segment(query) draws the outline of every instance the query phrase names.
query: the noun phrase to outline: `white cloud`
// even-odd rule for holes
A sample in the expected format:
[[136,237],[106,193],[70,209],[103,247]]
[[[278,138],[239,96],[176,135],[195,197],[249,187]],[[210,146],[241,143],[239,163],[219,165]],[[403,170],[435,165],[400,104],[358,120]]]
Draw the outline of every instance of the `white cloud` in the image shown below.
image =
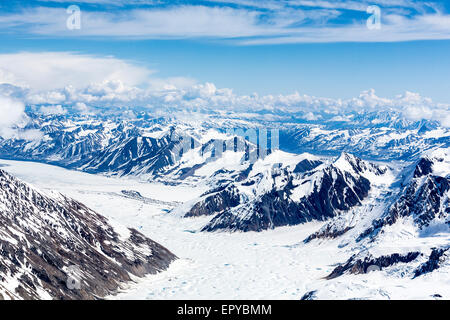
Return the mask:
[[[66,25],[67,14],[65,8],[49,7],[37,7],[24,9],[19,12],[6,12],[0,15],[0,28],[14,33],[63,37],[101,37],[157,39],[202,38],[222,39],[243,45],[256,44],[359,41],[364,42],[373,42],[450,39],[450,15],[433,3],[408,0],[333,1],[315,0],[263,1],[245,0],[209,1],[212,6],[167,4],[163,6],[140,7],[138,1],[128,2],[135,7],[120,10],[82,11],[82,24],[80,30],[67,30]],[[368,5],[382,5],[382,30],[369,30],[366,26],[366,21],[369,16],[366,12]],[[350,18],[344,18],[338,21],[349,9],[357,15]]]
[[29,129],[25,130],[15,130],[13,133],[12,137],[19,140],[35,141],[39,141],[40,140],[44,137],[44,133],[41,131],[37,129]]
[[25,111],[25,107],[23,103],[19,101],[12,99],[8,97],[0,96],[0,137],[10,137],[15,131],[11,128],[16,124],[17,124],[23,120],[25,116],[24,111]]
[[319,115],[317,115],[311,112],[309,112],[304,115],[304,119],[310,121],[315,121],[320,119],[322,117]]
[[116,6],[135,5],[151,5],[160,3],[161,0],[79,0],[75,1],[71,0],[38,0],[42,2],[47,2],[71,4],[75,3],[92,4],[96,4],[96,5],[100,4],[104,5],[104,4]]
[[229,8],[221,8],[201,6],[173,6],[166,8],[144,9],[134,9],[123,11],[82,11],[81,30],[68,30],[66,26],[67,14],[65,8],[55,8],[41,7],[23,10],[22,12],[0,15],[0,28],[5,29],[14,29],[19,27],[29,33],[37,35],[54,35],[67,37],[78,36],[101,36],[151,38],[217,37],[230,37],[253,36],[259,34],[258,17],[260,13],[252,10],[245,10]]
[[24,52],[23,53],[5,54],[0,54],[0,83],[9,83],[19,86],[28,87],[34,90],[49,90],[71,85],[77,87],[85,86],[90,83],[109,81],[120,80],[130,85],[138,85],[146,81],[153,72],[146,68],[137,66],[122,60],[110,57],[98,57],[90,55],[85,55],[66,52],[42,52],[38,53]]
[[93,114],[93,112],[90,107],[88,107],[85,103],[81,102],[77,102],[74,106],[74,109],[80,114],[86,115]]
[[42,106],[38,111],[44,115],[63,115],[67,113],[67,110],[60,105],[52,105],[48,106]]

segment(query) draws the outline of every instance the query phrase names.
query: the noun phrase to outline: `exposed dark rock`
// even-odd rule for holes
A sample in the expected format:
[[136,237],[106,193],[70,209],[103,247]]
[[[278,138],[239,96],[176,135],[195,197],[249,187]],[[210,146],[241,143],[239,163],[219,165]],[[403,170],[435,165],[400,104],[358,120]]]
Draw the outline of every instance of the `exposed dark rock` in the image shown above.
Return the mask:
[[186,168],[181,169],[179,172],[179,177],[182,181],[183,180],[194,175],[196,171],[205,165],[205,163],[200,163],[202,164],[197,164],[192,167]]
[[92,160],[89,160],[83,165],[84,171],[93,173],[110,172],[118,174],[122,176],[128,175],[132,172],[138,171],[142,174],[158,174],[165,168],[174,164],[175,160],[173,151],[181,142],[178,140],[172,140],[170,134],[158,139],[148,137],[132,136],[117,144],[112,145],[92,156]]
[[251,163],[246,169],[240,172],[238,176],[237,176],[235,180],[236,182],[240,182],[248,178],[249,175],[253,167],[253,163]]
[[123,190],[120,192],[126,196],[134,198],[143,198],[141,194],[137,191],[133,190]]
[[[322,178],[319,184],[316,184],[312,193],[296,201],[291,200],[290,196],[294,188],[292,176],[288,173],[284,172],[287,182],[281,190],[274,189],[257,198],[253,202],[236,205],[227,208],[221,207],[222,212],[215,216],[208,225],[204,227],[202,231],[214,231],[224,229],[235,231],[260,231],[282,226],[295,225],[313,220],[323,221],[336,215],[338,211],[345,211],[361,203],[361,200],[367,197],[370,187],[370,182],[362,176],[356,176],[331,166],[324,169]],[[202,209],[205,206],[202,201]]]
[[332,226],[331,224],[327,224],[327,226],[322,230],[320,230],[314,233],[307,237],[304,241],[304,243],[308,243],[315,239],[334,239],[344,234],[354,228],[352,227],[346,227],[341,229],[337,229]]
[[377,258],[371,257],[372,256],[364,258],[364,260],[358,259],[353,255],[346,263],[335,268],[326,278],[328,280],[336,278],[346,273],[355,274],[361,274],[366,273],[371,270],[370,267],[374,267],[380,270],[388,267],[398,263],[408,263],[416,259],[420,254],[420,252],[410,252],[405,255],[401,255],[397,253],[386,256],[382,256]]
[[[116,292],[123,282],[131,280],[130,275],[140,276],[165,270],[176,257],[169,251],[157,243],[147,238],[134,229],[130,229],[127,238],[122,237],[111,227],[106,219],[80,203],[63,195],[47,196],[1,170],[0,172],[0,292],[12,299],[38,299],[43,297],[44,292],[54,299],[96,299]],[[69,289],[67,282],[71,275],[71,267],[79,270],[80,289]],[[11,281],[12,277],[19,280],[18,285],[13,293],[5,288],[5,282]]]
[[434,271],[435,270],[439,268],[442,262],[449,258],[449,255],[446,253],[449,252],[450,248],[433,248],[432,252],[429,257],[427,261],[420,266],[415,270],[414,277],[415,278]]
[[449,200],[446,195],[450,189],[450,178],[433,175],[431,170],[433,163],[430,159],[424,158],[417,163],[414,172],[414,176],[404,187],[399,194],[397,199],[389,207],[384,217],[373,221],[372,226],[363,232],[357,239],[358,242],[368,236],[376,234],[385,226],[391,225],[398,221],[400,217],[412,217],[417,226],[422,229],[428,226],[437,219],[447,219],[446,224],[450,226],[450,218]]
[[307,159],[303,160],[297,164],[293,172],[296,173],[304,173],[306,172],[314,169],[323,163],[322,161],[316,160],[310,160]]
[[430,159],[424,158],[423,158],[419,160],[414,171],[414,178],[419,178],[423,176],[427,175],[433,172],[432,168],[433,164],[433,163]]
[[314,300],[316,297],[317,290],[312,290],[314,291],[310,291],[304,294],[300,300]]
[[238,190],[231,185],[220,189],[215,193],[206,197],[205,199],[195,204],[185,215],[185,217],[190,217],[208,215],[212,215],[223,211],[223,210],[237,206],[240,202],[240,198]]

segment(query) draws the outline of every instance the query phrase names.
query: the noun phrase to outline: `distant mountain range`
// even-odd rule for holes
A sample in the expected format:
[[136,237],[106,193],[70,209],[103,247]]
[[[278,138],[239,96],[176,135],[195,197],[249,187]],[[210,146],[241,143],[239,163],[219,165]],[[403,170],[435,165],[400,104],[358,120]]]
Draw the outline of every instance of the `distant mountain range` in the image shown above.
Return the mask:
[[236,136],[247,139],[251,144],[258,145],[259,138],[250,137],[261,131],[277,130],[278,134],[276,145],[270,149],[280,149],[287,152],[299,154],[306,152],[318,155],[338,156],[343,152],[351,153],[361,158],[380,161],[414,161],[425,151],[437,147],[445,148],[450,147],[450,129],[439,126],[439,122],[422,120],[415,122],[403,119],[396,112],[367,112],[365,113],[352,113],[338,121],[334,117],[327,120],[306,121],[299,119],[293,113],[288,119],[267,121],[265,115],[255,119],[242,119],[213,115],[205,119],[188,121],[166,118],[153,118],[150,114],[142,113],[132,120],[115,117],[63,115],[43,116],[30,113],[28,124],[16,130],[22,133],[32,131],[41,138],[26,138],[27,134],[19,134],[8,139],[0,138],[0,157],[13,159],[41,161],[88,172],[154,177],[167,175],[168,170],[172,173],[176,172],[180,149],[198,149],[201,155],[214,149],[221,152],[218,148],[203,149],[213,141],[226,140]]

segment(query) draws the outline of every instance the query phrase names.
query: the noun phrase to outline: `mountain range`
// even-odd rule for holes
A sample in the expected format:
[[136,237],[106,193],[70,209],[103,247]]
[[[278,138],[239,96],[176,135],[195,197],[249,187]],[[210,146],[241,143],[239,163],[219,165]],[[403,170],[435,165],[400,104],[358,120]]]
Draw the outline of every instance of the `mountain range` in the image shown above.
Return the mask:
[[[299,120],[294,114],[288,119],[264,115],[254,118],[213,115],[206,120],[190,121],[167,118],[155,118],[144,112],[131,119],[96,116],[55,115],[47,116],[28,113],[29,121],[25,126],[15,128],[18,135],[0,139],[0,158],[44,162],[87,173],[135,179],[144,182],[156,182],[174,186],[203,187],[204,193],[178,205],[168,214],[184,219],[202,219],[203,223],[196,232],[259,232],[316,221],[323,222],[322,227],[301,240],[304,246],[317,245],[329,241],[338,241],[340,249],[351,248],[348,259],[335,266],[325,279],[331,280],[345,276],[390,269],[403,265],[401,277],[418,278],[447,266],[450,262],[449,244],[436,244],[433,240],[437,234],[450,234],[450,131],[433,121],[413,121],[402,119],[396,112],[349,113],[344,120],[333,119],[312,121]],[[99,298],[114,292],[133,277],[165,270],[176,257],[169,251],[133,229],[121,234],[108,224],[108,220],[76,201],[60,194],[47,195],[0,170],[0,214],[1,267],[0,298]],[[83,265],[80,274],[85,290],[75,292],[61,288],[70,265]],[[403,239],[407,228],[411,243],[422,243],[408,249],[385,245],[393,239]],[[320,298],[327,287],[327,283],[305,293],[304,299]],[[125,191],[126,196],[142,198],[139,192]],[[33,131],[35,139],[23,138]]]

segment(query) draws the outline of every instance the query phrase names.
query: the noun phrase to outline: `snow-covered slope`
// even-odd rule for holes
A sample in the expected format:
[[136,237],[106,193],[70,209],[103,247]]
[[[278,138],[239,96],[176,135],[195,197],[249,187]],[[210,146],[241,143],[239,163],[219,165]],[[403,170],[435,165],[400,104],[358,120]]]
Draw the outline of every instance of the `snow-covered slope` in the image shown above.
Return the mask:
[[450,130],[433,121],[408,121],[396,112],[381,111],[383,112],[368,112],[350,113],[338,119],[323,119],[306,123],[286,123],[281,125],[280,144],[288,151],[297,153],[304,152],[335,154],[341,152],[349,152],[357,155],[362,158],[383,161],[401,160],[410,161],[420,156],[424,151],[439,147],[450,147]]
[[335,279],[342,277],[348,280],[337,280],[342,287],[342,281],[351,282],[350,277],[358,277],[358,275],[378,272],[392,279],[409,279],[413,281],[419,278],[434,279],[439,276],[444,283],[450,279],[445,277],[450,267],[450,205],[449,201],[450,189],[450,149],[435,149],[425,153],[419,160],[401,170],[389,188],[380,190],[379,196],[363,207],[363,214],[358,210],[351,210],[343,216],[331,220],[318,231],[305,239],[306,245],[336,241],[352,255],[340,264],[326,277],[329,281],[317,286],[317,290],[312,291],[304,298],[321,298],[332,286],[336,286]]
[[[318,120],[305,121],[292,114],[280,114],[271,121],[264,120],[264,115],[251,119],[227,117],[226,113],[210,117],[197,123],[158,118],[143,113],[132,119],[121,118],[30,115],[31,121],[21,134],[6,139],[0,138],[0,157],[53,163],[66,168],[114,177],[114,183],[128,185],[108,193],[100,185],[93,195],[80,194],[108,212],[113,205],[96,204],[97,197],[116,199],[116,206],[125,200],[135,203],[134,211],[120,207],[120,215],[126,222],[128,217],[147,227],[153,223],[143,206],[151,204],[164,207],[160,213],[153,212],[164,240],[170,239],[176,226],[180,244],[187,233],[192,241],[212,242],[207,249],[218,248],[219,239],[236,239],[233,247],[219,246],[232,254],[240,245],[238,240],[243,238],[256,255],[259,249],[253,247],[253,237],[265,240],[264,256],[290,250],[290,261],[312,255],[299,272],[307,272],[307,280],[291,275],[287,278],[300,280],[296,298],[337,298],[342,292],[342,298],[378,297],[400,292],[397,287],[443,281],[449,285],[449,206],[449,157],[450,131],[433,121],[408,121],[391,112],[353,112],[339,118],[325,114]],[[251,160],[258,147],[241,136],[224,132],[228,129],[279,129],[281,151],[270,150],[269,155]],[[59,195],[44,195],[36,191],[47,201],[59,203],[52,220],[37,218],[42,237],[54,226],[58,230],[65,230],[65,211],[75,215],[90,211],[83,206]],[[19,292],[4,285],[2,296],[45,297],[47,292],[52,294],[36,273],[16,266],[11,254],[16,247],[7,252],[4,261],[19,274],[26,273],[39,292],[35,293],[27,287]],[[19,223],[20,236],[6,227],[0,231],[11,243],[28,233],[28,219],[25,224],[11,213],[23,209],[7,196],[2,209],[10,226]],[[88,241],[84,239],[63,238],[60,246],[51,242],[41,250],[60,257],[69,246],[68,241]],[[126,254],[131,233],[127,230],[126,235],[106,239]],[[271,238],[279,233],[289,232],[289,243],[280,243],[278,249],[270,246]],[[97,229],[88,228],[94,245],[106,236]],[[153,190],[150,195],[133,186],[137,177]],[[109,287],[96,295],[107,294],[128,278],[124,276]],[[45,207],[34,204],[28,208],[30,212],[48,212]],[[113,256],[108,246],[101,245],[100,256]],[[24,138],[27,129],[42,137],[34,139]],[[220,260],[216,270],[226,273],[222,268],[230,262]],[[324,258],[312,253],[322,250],[332,257]],[[244,261],[241,257],[233,256],[231,260],[237,265]],[[21,278],[9,277],[5,283],[14,284]],[[211,231],[265,231],[260,233],[244,232],[215,232]],[[27,199],[28,191],[20,194],[18,199]],[[223,285],[225,276],[214,283],[218,286]],[[28,249],[28,238],[19,244]],[[210,286],[203,284],[203,294]],[[166,231],[167,220],[173,223]],[[164,295],[165,286],[158,292]],[[129,245],[136,250],[136,242]]]
[[[402,188],[397,183],[402,174],[404,164],[399,163],[382,176],[383,181],[372,184],[368,196],[358,205],[330,220],[324,221],[314,221],[294,226],[281,227],[261,232],[198,232],[211,217],[182,218],[168,212],[175,204],[167,201],[188,201],[206,191],[202,188],[179,185],[175,186],[88,174],[37,163],[0,160],[5,169],[44,190],[53,188],[82,202],[114,221],[136,229],[170,248],[179,258],[168,270],[128,285],[118,295],[108,297],[114,299],[290,299],[298,300],[309,293],[310,298],[321,299],[448,299],[450,295],[450,271],[446,253],[439,250],[450,243],[450,233],[441,231],[428,236],[404,221],[376,237],[367,237],[358,242],[357,237],[371,225],[372,221],[382,217],[387,206],[395,200]],[[380,271],[357,273],[346,272],[332,279],[326,279],[338,265],[345,265],[348,259],[355,255],[355,260],[378,262],[382,267]],[[306,243],[302,240],[336,219],[347,224],[351,228],[340,236],[317,238]],[[421,252],[417,258],[408,263],[399,262],[412,253]],[[289,161],[294,168],[299,159],[295,154],[292,159],[284,158],[283,166],[287,166]],[[142,197],[133,192],[124,198],[123,189],[137,191]],[[428,272],[416,277],[414,272],[424,269]],[[163,202],[146,201],[154,198]],[[388,268],[384,266],[398,260]],[[377,270],[373,265],[368,270]]]
[[336,216],[358,205],[368,196],[372,184],[377,184],[389,173],[387,168],[371,164],[349,154],[344,153],[334,162],[307,154],[297,156],[278,151],[267,157],[249,165],[246,171],[241,171],[238,179],[231,180],[221,179],[217,186],[205,194],[199,199],[187,210],[186,217],[206,215],[213,215],[212,220],[202,229],[206,231],[227,230],[259,231],[287,225],[294,225],[314,220],[322,221]]
[[389,206],[382,218],[374,221],[372,227],[365,231],[360,237],[371,236],[390,226],[403,223],[411,223],[423,233],[430,232],[436,232],[440,230],[450,231],[450,149],[438,149],[427,153],[418,161],[410,167],[406,168],[401,176],[401,182],[400,191],[396,197],[395,201]]
[[[301,116],[293,113],[289,116],[283,113],[269,121],[262,117],[236,119],[226,114],[214,114],[206,116],[198,122],[166,118],[159,118],[145,112],[140,113],[132,119],[117,115],[99,115],[90,117],[73,115],[45,116],[29,113],[29,122],[22,128],[17,128],[19,133],[5,139],[0,137],[0,157],[11,159],[40,161],[59,165],[68,168],[112,175],[128,175],[162,180],[166,177],[172,184],[194,175],[196,170],[212,157],[216,160],[223,151],[218,148],[221,141],[230,146],[229,140],[235,135],[228,133],[234,131],[238,137],[249,130],[279,130],[279,149],[298,154],[307,152],[332,156],[337,156],[343,152],[349,152],[362,158],[387,161],[398,160],[411,161],[418,158],[424,150],[450,146],[450,130],[432,121],[413,121],[405,120],[396,112],[374,112],[351,113],[339,120],[322,115],[323,119],[314,121],[302,120]],[[183,160],[179,152],[183,149],[198,149]],[[211,153],[214,148],[218,153]]]
[[58,193],[45,194],[0,169],[0,299],[93,299],[113,293],[126,281],[130,281],[133,276],[140,276],[165,270],[175,258],[171,252],[133,229],[113,228],[106,219],[80,203]]
[[[238,163],[247,160],[256,153],[254,145],[239,136],[222,133],[214,129],[206,129],[201,126],[188,125],[178,121],[161,119],[104,119],[100,118],[90,119],[55,116],[46,117],[33,115],[29,124],[20,131],[28,133],[6,139],[0,138],[0,157],[8,159],[41,161],[91,173],[96,173],[114,176],[130,176],[145,180],[157,180],[172,184],[193,183],[208,177],[208,168],[223,167],[225,161],[229,164],[229,158],[225,160],[221,157],[231,155],[233,161]],[[31,132],[38,137],[31,139],[23,137]],[[206,165],[218,160],[223,162],[216,165]]]

